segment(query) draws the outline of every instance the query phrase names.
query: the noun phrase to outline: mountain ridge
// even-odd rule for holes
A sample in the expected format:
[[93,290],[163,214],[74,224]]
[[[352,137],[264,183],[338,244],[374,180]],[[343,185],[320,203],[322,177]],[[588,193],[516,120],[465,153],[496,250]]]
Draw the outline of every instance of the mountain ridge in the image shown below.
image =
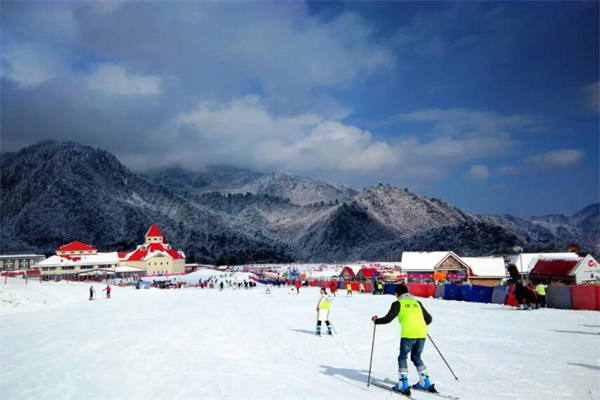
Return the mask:
[[3,153],[1,159],[1,184],[0,251],[34,251],[51,253],[60,245],[72,240],[87,241],[102,250],[130,250],[140,243],[150,223],[156,222],[175,248],[185,251],[189,259],[218,263],[313,261],[343,261],[398,258],[402,250],[453,250],[462,255],[482,255],[508,253],[518,244],[527,251],[564,251],[569,244],[579,243],[583,251],[598,252],[598,204],[591,205],[572,216],[534,217],[530,220],[515,217],[468,213],[441,200],[429,198],[383,183],[361,191],[287,174],[264,174],[236,168],[211,167],[202,174],[181,169],[135,174],[110,153],[72,142],[45,141],[23,149],[15,153]]

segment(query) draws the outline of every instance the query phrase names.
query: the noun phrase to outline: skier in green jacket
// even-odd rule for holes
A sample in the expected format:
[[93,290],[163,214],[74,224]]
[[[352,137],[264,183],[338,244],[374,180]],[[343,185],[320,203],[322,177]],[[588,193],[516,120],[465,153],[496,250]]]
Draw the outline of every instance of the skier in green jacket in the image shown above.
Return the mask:
[[414,364],[419,374],[419,381],[412,387],[420,391],[438,392],[430,380],[423,362],[421,356],[427,336],[427,326],[432,322],[432,318],[423,305],[408,293],[408,288],[402,284],[398,284],[395,289],[395,296],[398,300],[393,302],[386,316],[382,318],[373,315],[372,320],[375,324],[386,324],[397,318],[402,327],[398,361],[399,382],[392,388],[395,390],[410,396],[411,389],[408,383],[408,367],[407,360],[409,352]]

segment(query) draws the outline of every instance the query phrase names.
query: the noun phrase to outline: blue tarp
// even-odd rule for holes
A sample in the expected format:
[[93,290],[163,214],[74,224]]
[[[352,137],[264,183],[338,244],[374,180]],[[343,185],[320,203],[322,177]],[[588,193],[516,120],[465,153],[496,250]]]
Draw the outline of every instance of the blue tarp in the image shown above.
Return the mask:
[[461,285],[460,287],[459,285],[460,291],[460,300],[467,301],[471,301],[471,286],[469,285]]
[[339,281],[337,282],[338,286],[338,290],[342,289],[341,290],[345,289],[344,285],[344,281]]
[[493,288],[493,290],[490,302],[496,304],[505,304],[507,296],[509,292],[509,286],[497,286]]
[[392,294],[392,296],[395,292],[395,290],[396,284],[384,284],[383,287],[384,294]]
[[442,297],[446,300],[461,300],[461,297],[460,286],[456,285],[444,285],[444,297]]
[[474,302],[483,303],[490,303],[492,294],[494,288],[492,287],[477,285],[473,285],[471,288],[471,294],[470,301]]
[[549,286],[546,290],[546,298],[548,307],[554,308],[565,309],[572,309],[572,303],[571,290],[569,286]]
[[435,290],[435,298],[444,298],[444,286],[446,285],[436,285]]

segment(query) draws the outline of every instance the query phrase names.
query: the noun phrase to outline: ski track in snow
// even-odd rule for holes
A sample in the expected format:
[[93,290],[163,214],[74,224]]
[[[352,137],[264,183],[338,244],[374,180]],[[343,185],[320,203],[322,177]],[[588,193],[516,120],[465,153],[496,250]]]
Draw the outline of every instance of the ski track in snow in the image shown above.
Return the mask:
[[[399,399],[398,395],[366,385],[373,332],[372,315],[386,315],[393,296],[356,295],[352,297],[337,296],[332,303],[331,320],[338,334],[315,337],[318,288],[302,288],[299,294],[290,294],[289,288],[273,288],[271,295],[266,295],[262,286],[249,290],[216,289],[148,290],[114,287],[111,299],[87,300],[89,284],[25,282],[12,277],[1,289],[1,367],[0,399],[144,399],[269,398],[308,399]],[[429,333],[460,380],[456,381],[431,343],[427,343],[422,356],[439,391],[467,400],[494,399],[600,399],[600,312],[545,309],[525,312],[499,305],[420,299],[434,318]],[[377,326],[372,377],[396,379],[400,325],[393,323]],[[416,371],[409,361],[410,382],[416,381]],[[423,393],[414,393],[416,399],[435,398]],[[96,284],[96,294],[101,296],[104,285]]]

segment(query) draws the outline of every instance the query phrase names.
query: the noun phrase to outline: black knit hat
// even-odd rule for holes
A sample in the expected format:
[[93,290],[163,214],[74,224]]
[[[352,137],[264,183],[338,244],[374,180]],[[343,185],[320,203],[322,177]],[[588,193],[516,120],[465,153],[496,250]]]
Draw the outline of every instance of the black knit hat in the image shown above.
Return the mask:
[[399,296],[401,296],[403,294],[408,293],[408,288],[403,284],[398,284],[397,286],[396,284],[395,293]]

